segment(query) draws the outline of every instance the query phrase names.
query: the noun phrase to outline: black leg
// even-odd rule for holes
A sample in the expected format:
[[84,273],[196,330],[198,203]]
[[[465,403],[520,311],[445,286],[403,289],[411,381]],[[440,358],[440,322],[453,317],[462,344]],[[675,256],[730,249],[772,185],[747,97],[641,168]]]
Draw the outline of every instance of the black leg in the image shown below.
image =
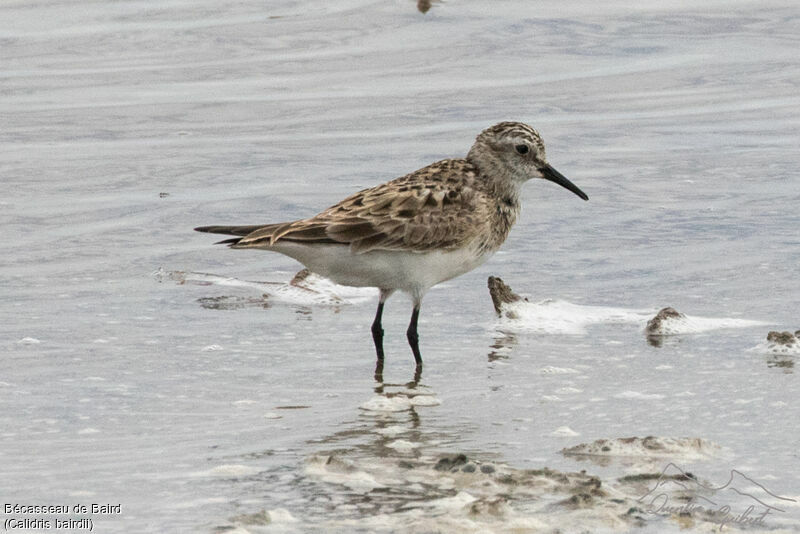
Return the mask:
[[381,367],[382,372],[382,365],[384,358],[383,341],[384,331],[381,322],[384,304],[383,300],[381,300],[378,305],[377,311],[371,328],[373,340],[375,345],[377,360]]
[[419,338],[417,330],[417,325],[420,309],[416,305],[413,310],[410,323],[407,332],[407,338],[412,350],[416,363],[419,368],[422,364],[422,360],[418,344]]
[[421,378],[422,368],[421,362],[415,367],[415,371],[413,379],[407,386],[410,389],[416,389]]

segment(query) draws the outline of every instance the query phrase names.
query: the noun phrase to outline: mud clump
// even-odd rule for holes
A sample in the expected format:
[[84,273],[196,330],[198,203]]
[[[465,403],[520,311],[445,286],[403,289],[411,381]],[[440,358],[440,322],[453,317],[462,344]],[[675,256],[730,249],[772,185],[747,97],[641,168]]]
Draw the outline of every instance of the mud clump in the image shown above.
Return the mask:
[[677,319],[685,319],[686,316],[671,307],[665,307],[658,312],[655,317],[654,317],[648,321],[645,330],[648,335],[663,335],[666,333],[665,322]]
[[304,268],[296,273],[292,279],[289,283],[290,285],[295,286],[305,287],[304,283],[311,274],[311,270]]
[[434,3],[437,3],[441,0],[418,0],[417,4],[417,8],[422,14],[426,13],[430,10]]
[[[490,276],[488,279],[488,286],[494,307],[498,315],[502,314],[503,305],[521,301],[527,302],[527,300],[513,292],[510,287],[503,282],[499,277]],[[516,314],[511,315],[507,314],[510,318],[515,318]]]
[[794,334],[788,331],[779,332],[777,331],[770,331],[767,336],[767,341],[771,343],[782,345],[789,347],[798,344],[798,335],[800,332],[800,330],[794,333]]

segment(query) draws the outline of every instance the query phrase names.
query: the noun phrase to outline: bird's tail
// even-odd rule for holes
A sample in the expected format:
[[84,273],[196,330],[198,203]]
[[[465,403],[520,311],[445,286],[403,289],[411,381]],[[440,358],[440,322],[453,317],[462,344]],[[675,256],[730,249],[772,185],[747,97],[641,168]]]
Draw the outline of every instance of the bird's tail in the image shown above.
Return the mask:
[[299,220],[290,222],[264,225],[244,226],[208,226],[195,228],[196,231],[240,236],[218,242],[220,244],[227,244],[234,248],[270,248],[277,240],[316,244],[345,243],[345,241],[335,239],[328,235],[328,225],[326,221],[320,220]]
[[209,233],[240,236],[220,241],[214,244],[224,244],[235,245],[244,237],[258,230],[267,229],[273,226],[277,228],[281,224],[265,225],[226,226],[215,225],[213,226],[205,226],[194,228],[195,231]]

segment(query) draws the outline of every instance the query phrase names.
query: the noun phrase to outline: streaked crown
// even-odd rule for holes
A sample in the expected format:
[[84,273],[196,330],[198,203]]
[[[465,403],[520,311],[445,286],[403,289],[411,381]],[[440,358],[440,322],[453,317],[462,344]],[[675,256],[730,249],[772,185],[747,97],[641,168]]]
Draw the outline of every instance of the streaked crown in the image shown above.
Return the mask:
[[506,144],[511,145],[525,144],[537,154],[542,161],[546,161],[544,144],[539,133],[534,129],[528,125],[520,122],[507,121],[496,124],[484,130],[476,139],[476,143],[484,143],[495,146]]

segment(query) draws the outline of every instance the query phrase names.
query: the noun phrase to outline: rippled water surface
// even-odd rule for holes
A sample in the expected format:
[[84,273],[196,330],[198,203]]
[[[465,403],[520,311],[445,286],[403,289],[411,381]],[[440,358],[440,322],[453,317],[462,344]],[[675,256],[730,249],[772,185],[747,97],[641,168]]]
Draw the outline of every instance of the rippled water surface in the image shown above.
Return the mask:
[[[798,132],[800,128],[800,10],[791,2],[648,2],[630,8],[614,3],[436,1],[424,15],[413,1],[266,2],[12,2],[0,5],[0,220],[3,226],[0,321],[0,497],[8,504],[121,504],[119,513],[62,516],[93,519],[95,532],[443,531],[706,531],[710,524],[654,514],[633,521],[623,497],[611,508],[620,476],[660,470],[670,461],[719,486],[736,470],[784,499],[761,527],[800,531],[800,421],[796,350],[766,345],[768,330],[800,330]],[[212,236],[191,231],[200,224],[255,224],[303,218],[362,188],[405,174],[438,159],[463,156],[481,128],[508,119],[529,122],[543,134],[551,163],[590,195],[588,203],[547,182],[525,185],[522,216],[501,251],[479,269],[428,292],[419,325],[425,369],[417,384],[404,334],[411,304],[400,295],[387,303],[385,384],[373,379],[374,352],[369,334],[377,293],[318,285],[319,300],[285,285],[301,266],[279,255],[214,247]],[[596,461],[560,454],[562,449],[609,438],[701,439],[711,447],[631,461],[638,449]],[[537,481],[542,467],[600,477],[608,495],[566,504]],[[665,306],[722,324],[649,342],[643,332],[646,319]],[[499,276],[533,306],[515,319],[497,319],[485,284],[489,275]],[[475,473],[452,475],[440,463],[443,454],[465,454]]]

